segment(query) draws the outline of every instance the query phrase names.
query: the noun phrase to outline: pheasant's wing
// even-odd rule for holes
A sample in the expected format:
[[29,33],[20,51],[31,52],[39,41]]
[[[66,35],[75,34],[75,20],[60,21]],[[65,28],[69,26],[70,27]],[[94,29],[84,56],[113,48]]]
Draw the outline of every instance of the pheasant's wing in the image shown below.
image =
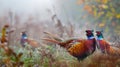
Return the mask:
[[102,51],[106,51],[106,50],[110,49],[110,47],[109,43],[104,40],[99,40],[99,44],[100,48]]
[[32,39],[29,39],[28,37],[28,42],[31,46],[37,48],[35,47],[39,47],[39,43],[36,41]]
[[78,56],[83,55],[86,51],[87,48],[86,47],[84,44],[84,40],[82,43],[82,41],[80,42],[75,42],[68,50],[69,53],[74,56]]

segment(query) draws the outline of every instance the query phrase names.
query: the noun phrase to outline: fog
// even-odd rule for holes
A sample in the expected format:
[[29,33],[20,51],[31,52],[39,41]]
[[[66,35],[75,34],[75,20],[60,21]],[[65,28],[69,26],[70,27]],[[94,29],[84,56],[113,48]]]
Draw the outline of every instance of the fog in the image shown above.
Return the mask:
[[0,10],[7,10],[8,8],[14,11],[23,12],[32,12],[36,10],[41,10],[42,13],[46,8],[50,8],[51,6],[51,2],[53,1],[45,0],[0,0],[0,4],[1,4],[0,8],[2,8]]
[[[45,20],[51,16],[51,15],[56,14],[57,14],[58,18],[62,20],[61,21],[65,22],[72,21],[80,21],[80,18],[83,14],[84,16],[84,10],[82,13],[82,7],[77,5],[76,4],[76,0],[68,0],[70,1],[66,0],[64,1],[54,0],[0,0],[0,15],[4,14],[5,12],[10,11],[20,14],[24,15],[28,14],[32,14],[37,15],[42,19],[46,19]],[[81,21],[83,21],[82,19]]]
[[39,14],[42,16],[42,18],[45,17],[46,19],[48,12],[47,11],[48,9],[52,10],[52,2],[53,4],[52,0],[0,0],[0,14],[2,14],[9,10],[16,13],[23,14],[36,14],[34,13]]
[[[67,27],[69,23],[68,22],[72,23],[72,24],[78,31],[80,27],[82,30],[83,28],[86,29],[93,29],[93,26],[85,26],[89,24],[85,23],[89,21],[90,22],[91,20],[80,18],[86,14],[86,12],[81,8],[83,7],[76,4],[76,0],[63,0],[65,1],[61,0],[0,0],[0,14],[2,17],[6,15],[6,12],[7,14],[9,10],[10,11],[14,14],[13,15],[15,14],[19,15],[20,19],[19,17],[20,20],[18,21],[21,23],[27,22],[28,18],[28,15],[30,18],[30,16],[34,17],[35,20],[38,24],[38,22],[41,23],[43,23],[39,21],[46,21],[46,19],[48,23],[48,21],[52,22],[54,21],[51,21],[51,17],[56,14],[58,19],[60,20],[64,27],[65,23]],[[19,22],[14,22],[14,19],[12,22],[14,25],[14,23],[18,23]],[[49,23],[44,24],[46,25]],[[78,32],[77,30],[76,32]],[[8,15],[7,16],[8,18]]]

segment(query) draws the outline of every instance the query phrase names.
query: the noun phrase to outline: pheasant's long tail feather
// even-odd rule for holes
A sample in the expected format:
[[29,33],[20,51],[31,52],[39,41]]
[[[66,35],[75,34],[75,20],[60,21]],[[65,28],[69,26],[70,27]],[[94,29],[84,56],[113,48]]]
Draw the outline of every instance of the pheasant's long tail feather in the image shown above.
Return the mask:
[[44,38],[41,40],[43,40],[53,43],[58,44],[62,43],[58,41],[53,39]]
[[52,34],[48,32],[43,32],[50,37],[52,39],[54,39],[58,41],[62,41],[63,40],[59,37]]

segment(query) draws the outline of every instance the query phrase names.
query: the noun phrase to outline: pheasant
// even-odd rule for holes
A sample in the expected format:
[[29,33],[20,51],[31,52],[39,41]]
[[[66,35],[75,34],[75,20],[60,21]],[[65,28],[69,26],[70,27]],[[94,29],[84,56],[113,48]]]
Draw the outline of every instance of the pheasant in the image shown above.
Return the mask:
[[102,31],[96,31],[97,41],[97,42],[102,53],[106,53],[112,55],[120,55],[120,49],[116,48],[117,47],[110,46],[110,44],[105,40],[103,36]]
[[27,34],[24,32],[21,33],[21,38],[20,42],[23,48],[24,46],[25,48],[25,44],[27,41]]
[[34,48],[38,47],[39,45],[40,44],[36,41],[30,38],[29,39],[26,33],[27,32],[22,32],[20,43],[21,43],[22,47],[25,47],[25,43],[27,43]]
[[87,39],[71,39],[63,41],[62,41],[59,39],[54,39],[44,38],[43,40],[57,44],[66,49],[69,53],[71,55],[75,57],[80,61],[81,60],[83,60],[94,52],[96,48],[96,41],[93,34],[93,30],[86,30],[86,33]]

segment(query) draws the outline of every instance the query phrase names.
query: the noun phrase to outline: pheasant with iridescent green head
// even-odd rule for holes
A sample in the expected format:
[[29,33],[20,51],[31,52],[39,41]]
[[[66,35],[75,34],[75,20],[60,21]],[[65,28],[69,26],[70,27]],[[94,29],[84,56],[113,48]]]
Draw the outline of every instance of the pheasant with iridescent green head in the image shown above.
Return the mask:
[[102,31],[96,31],[97,40],[97,44],[98,44],[100,49],[102,53],[108,53],[106,54],[116,55],[120,56],[120,49],[112,46],[111,47],[110,43],[105,40],[103,36]]
[[44,38],[45,41],[51,42],[56,44],[66,49],[69,53],[71,55],[77,58],[79,61],[84,59],[90,55],[93,54],[96,48],[96,41],[93,34],[93,30],[86,30],[86,33],[87,39],[75,39],[61,40],[57,38],[49,39],[51,38]]

